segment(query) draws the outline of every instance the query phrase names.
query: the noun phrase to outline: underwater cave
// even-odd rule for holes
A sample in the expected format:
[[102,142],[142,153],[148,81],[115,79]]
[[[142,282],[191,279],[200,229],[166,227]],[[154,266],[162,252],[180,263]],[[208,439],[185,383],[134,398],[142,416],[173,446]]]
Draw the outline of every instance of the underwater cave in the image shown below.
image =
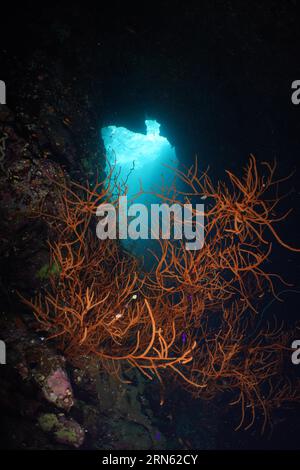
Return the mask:
[[[200,464],[213,464],[213,454],[201,454],[201,450],[299,449],[300,420],[299,275],[300,166],[299,113],[296,67],[299,54],[299,14],[294,0],[266,3],[221,1],[169,2],[136,6],[131,10],[128,2],[115,6],[115,2],[92,6],[54,2],[36,3],[30,0],[17,6],[6,2],[0,30],[0,241],[0,417],[0,449],[76,450],[75,454],[59,454],[55,464],[67,456],[66,465],[72,465],[72,455],[86,465],[91,455],[80,450],[97,450],[97,459],[109,451],[111,459],[124,451],[189,454],[196,449]],[[162,203],[204,205],[205,241],[198,250],[185,249],[187,236],[164,238],[164,226],[149,229],[159,237],[97,237],[98,208],[102,203],[113,206],[114,214],[122,214],[118,198],[126,196],[131,208],[149,209]],[[136,234],[145,224],[136,213],[128,211],[128,222],[135,222]],[[237,456],[228,454],[231,463]]]

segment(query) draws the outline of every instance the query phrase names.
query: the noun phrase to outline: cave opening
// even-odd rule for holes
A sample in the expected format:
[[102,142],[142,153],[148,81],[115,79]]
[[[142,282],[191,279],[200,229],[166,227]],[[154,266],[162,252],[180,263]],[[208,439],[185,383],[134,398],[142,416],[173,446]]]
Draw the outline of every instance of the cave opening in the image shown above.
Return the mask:
[[[162,193],[174,183],[174,171],[178,166],[178,160],[175,147],[169,141],[166,136],[161,135],[160,130],[161,125],[156,119],[146,119],[144,133],[134,131],[121,126],[111,125],[101,128],[101,136],[103,141],[107,159],[106,168],[107,175],[111,167],[118,184],[123,188],[127,187],[127,197],[130,205],[131,202],[143,204],[148,208],[154,203],[158,204],[162,202],[160,198],[154,195],[155,192]],[[123,246],[129,251],[138,256],[145,256],[147,248],[151,246],[151,240],[131,240],[127,239],[122,241]],[[142,187],[144,194],[139,194]]]

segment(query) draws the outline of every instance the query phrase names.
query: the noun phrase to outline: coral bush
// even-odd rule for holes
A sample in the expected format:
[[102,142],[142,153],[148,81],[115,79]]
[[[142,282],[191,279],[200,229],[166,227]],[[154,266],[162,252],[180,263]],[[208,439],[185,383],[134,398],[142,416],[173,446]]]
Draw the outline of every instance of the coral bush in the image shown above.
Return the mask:
[[215,186],[207,173],[199,174],[197,163],[187,171],[174,170],[175,175],[187,188],[179,192],[174,185],[155,194],[163,201],[180,204],[205,200],[205,243],[200,251],[186,251],[183,240],[156,240],[157,246],[153,251],[153,269],[147,273],[136,258],[122,249],[116,240],[99,240],[96,236],[96,208],[107,200],[118,206],[117,194],[126,194],[126,188],[117,187],[113,170],[104,182],[99,182],[93,187],[67,182],[59,184],[61,196],[56,215],[49,215],[41,209],[40,216],[45,217],[50,229],[51,265],[59,267],[50,278],[50,287],[33,301],[23,300],[32,308],[40,329],[45,330],[71,360],[79,362],[92,355],[107,372],[120,376],[127,367],[135,367],[149,379],[158,378],[163,389],[171,374],[197,397],[209,399],[224,391],[229,397],[229,402],[241,407],[241,420],[238,427],[248,427],[252,425],[258,412],[264,416],[263,429],[271,417],[271,410],[286,401],[299,401],[299,383],[293,383],[282,373],[285,356],[289,353],[290,337],[288,332],[275,321],[264,328],[256,328],[258,317],[255,300],[262,298],[266,289],[276,296],[274,281],[284,282],[277,274],[265,272],[266,261],[270,258],[274,241],[288,250],[300,251],[285,243],[278,234],[275,225],[287,216],[276,217],[274,213],[279,202],[278,187],[281,181],[275,179],[275,166],[264,162],[259,170],[255,159],[252,155],[242,179],[227,171],[228,183],[220,182]]

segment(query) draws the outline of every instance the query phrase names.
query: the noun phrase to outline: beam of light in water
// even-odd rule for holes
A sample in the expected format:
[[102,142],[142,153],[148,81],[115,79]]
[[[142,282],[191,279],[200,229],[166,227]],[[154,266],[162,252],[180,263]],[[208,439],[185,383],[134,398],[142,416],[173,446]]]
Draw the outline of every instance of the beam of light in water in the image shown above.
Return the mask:
[[175,149],[166,138],[160,135],[160,124],[154,120],[146,120],[146,134],[136,133],[123,127],[109,126],[102,129],[101,133],[104,143],[108,160],[112,164],[116,163],[116,171],[120,172],[119,179],[120,183],[127,181],[128,187],[128,198],[138,192],[139,188],[139,180],[142,180],[144,189],[149,189],[160,182],[163,174],[166,183],[170,182],[171,172],[164,168],[163,163],[175,167],[177,166],[177,161]]
[[[108,161],[111,165],[115,165],[115,172],[118,176],[119,183],[126,183],[128,187],[128,201],[133,196],[139,192],[141,180],[144,191],[148,191],[155,188],[160,188],[163,184],[166,188],[172,184],[174,177],[174,173],[162,165],[166,164],[176,169],[178,163],[175,148],[171,145],[166,137],[160,135],[160,124],[155,120],[145,120],[146,134],[136,133],[124,127],[110,126],[102,128],[101,133],[106,151],[106,156]],[[143,240],[134,240],[136,241],[125,240],[123,244],[127,249],[138,255],[145,252],[145,248],[150,246],[151,242],[146,242]],[[149,207],[151,203],[161,203],[162,201],[150,195],[142,195],[135,202],[142,203]]]

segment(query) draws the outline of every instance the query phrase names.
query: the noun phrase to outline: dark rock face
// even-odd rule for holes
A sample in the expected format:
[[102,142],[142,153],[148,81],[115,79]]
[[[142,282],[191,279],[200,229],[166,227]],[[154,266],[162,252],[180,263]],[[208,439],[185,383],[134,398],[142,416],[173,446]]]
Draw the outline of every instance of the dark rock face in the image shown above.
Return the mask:
[[[125,385],[101,372],[94,361],[87,359],[85,366],[80,369],[74,367],[45,342],[45,338],[33,332],[18,316],[14,321],[7,319],[1,321],[1,334],[7,345],[8,364],[2,370],[0,382],[0,403],[3,408],[2,421],[6,426],[2,443],[3,448],[54,448],[79,447],[95,449],[100,448],[115,449],[164,448],[165,442],[164,438],[153,423],[153,414],[145,397],[145,381],[137,374],[133,373],[131,385]],[[17,424],[17,431],[13,430]]]
[[46,247],[47,233],[41,218],[36,216],[41,209],[54,213],[58,198],[58,187],[54,184],[62,179],[63,172],[59,164],[40,154],[35,143],[28,137],[22,135],[22,127],[18,128],[18,122],[7,108],[0,115],[0,127],[2,131],[0,161],[1,159],[0,189],[1,207],[0,211],[1,217],[0,233],[1,241],[1,261],[3,277],[2,284],[7,289],[16,289],[23,290],[27,288],[31,291],[40,285],[37,274],[39,270],[48,260],[48,251]]
[[[38,414],[52,408],[59,414],[62,410],[68,414],[74,403],[72,387],[68,375],[64,358],[44,343],[44,338],[32,332],[20,317],[16,317],[15,321],[11,319],[1,320],[1,335],[7,346],[7,365],[2,367],[1,382],[0,402],[3,408],[2,413],[3,420],[7,428],[2,447],[17,448],[37,448],[47,445],[47,439],[37,427],[37,418]],[[73,443],[56,439],[56,442],[77,446],[83,444],[83,437]],[[79,423],[72,422],[72,428],[80,429]],[[48,444],[51,446],[51,439]],[[68,420],[66,417],[66,427]]]

